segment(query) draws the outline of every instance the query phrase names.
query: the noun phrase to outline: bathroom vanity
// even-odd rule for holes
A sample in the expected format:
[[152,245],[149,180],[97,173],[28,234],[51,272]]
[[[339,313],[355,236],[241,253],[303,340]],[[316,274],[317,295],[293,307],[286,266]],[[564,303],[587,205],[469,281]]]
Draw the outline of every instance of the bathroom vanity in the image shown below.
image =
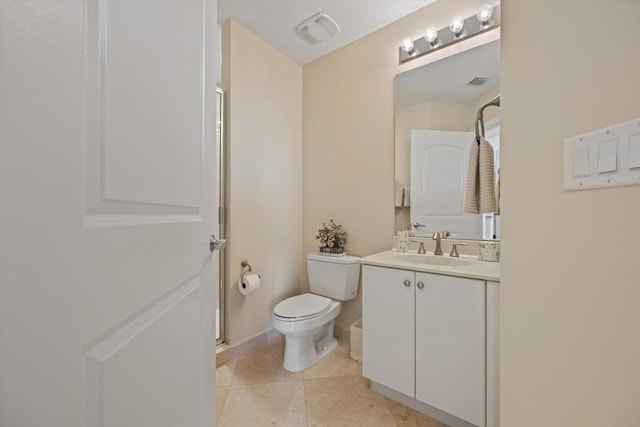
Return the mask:
[[500,263],[481,262],[475,257],[462,256],[458,258],[446,256],[422,255],[412,252],[387,251],[362,258],[363,314],[363,376],[372,380],[372,389],[452,426],[498,427],[499,395],[499,293]]

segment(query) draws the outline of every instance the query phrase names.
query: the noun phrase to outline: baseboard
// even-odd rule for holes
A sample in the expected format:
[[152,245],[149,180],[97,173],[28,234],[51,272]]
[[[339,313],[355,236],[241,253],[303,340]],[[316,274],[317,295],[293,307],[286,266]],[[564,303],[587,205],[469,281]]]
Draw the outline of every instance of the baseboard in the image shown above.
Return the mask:
[[371,389],[376,392],[381,394],[393,400],[402,404],[452,427],[477,427],[477,426],[425,403],[419,401],[387,387],[381,384],[371,381]]
[[220,345],[216,350],[216,367],[223,365],[229,361],[246,353],[260,346],[276,336],[281,335],[275,329],[271,329],[263,333],[257,335],[245,341],[233,346],[226,344]]

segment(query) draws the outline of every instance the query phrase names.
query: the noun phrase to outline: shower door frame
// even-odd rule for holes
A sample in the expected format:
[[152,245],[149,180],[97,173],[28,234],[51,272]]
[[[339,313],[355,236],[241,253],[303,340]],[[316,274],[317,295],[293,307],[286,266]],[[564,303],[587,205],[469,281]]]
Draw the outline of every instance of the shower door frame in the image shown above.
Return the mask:
[[[224,91],[221,87],[216,87],[216,95],[218,107],[216,113],[216,127],[217,131],[216,146],[216,150],[218,197],[218,231],[220,239],[227,239],[226,232],[226,196],[225,192],[226,186],[226,162],[224,113],[225,109],[225,102]],[[218,251],[219,257],[218,263],[219,267],[218,284],[218,307],[219,315],[216,320],[219,322],[219,332],[220,336],[216,338],[216,346],[222,345],[225,341],[226,300],[225,296],[226,282],[226,271],[225,267],[226,255],[226,247]]]

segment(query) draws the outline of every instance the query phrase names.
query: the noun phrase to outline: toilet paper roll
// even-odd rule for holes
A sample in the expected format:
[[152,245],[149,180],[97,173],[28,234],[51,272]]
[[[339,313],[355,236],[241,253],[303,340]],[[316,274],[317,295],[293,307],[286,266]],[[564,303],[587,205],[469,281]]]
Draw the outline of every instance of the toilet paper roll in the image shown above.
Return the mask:
[[249,273],[242,276],[238,282],[238,288],[241,294],[246,295],[255,291],[260,288],[260,278],[257,274]]

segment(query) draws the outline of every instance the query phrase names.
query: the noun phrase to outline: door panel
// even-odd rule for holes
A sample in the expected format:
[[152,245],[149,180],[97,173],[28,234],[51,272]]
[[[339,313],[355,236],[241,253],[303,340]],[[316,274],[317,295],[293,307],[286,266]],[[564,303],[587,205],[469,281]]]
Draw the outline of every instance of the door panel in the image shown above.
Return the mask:
[[423,168],[422,182],[423,196],[420,200],[424,203],[424,215],[433,216],[450,216],[461,215],[463,211],[463,200],[459,197],[460,189],[463,185],[465,150],[459,147],[443,145],[424,147],[421,152]]
[[463,132],[411,130],[411,222],[426,225],[415,230],[417,235],[430,236],[436,231],[449,230],[453,238],[482,239],[482,221],[480,216],[467,214],[463,211],[467,172],[469,147],[474,137],[473,133]]
[[[88,206],[89,213],[123,214],[197,214],[199,208],[203,142],[202,121],[203,61],[201,57],[204,33],[201,1],[177,2],[156,2],[150,14],[149,3],[142,1],[124,2],[100,0],[86,2],[87,85],[86,89]],[[190,23],[179,31],[169,31],[180,19]]]
[[0,424],[5,426],[205,426],[213,425],[214,307],[216,298],[208,236],[214,232],[215,132],[216,2],[203,0],[150,2],[145,0],[113,1],[98,0],[29,2],[2,0],[0,34],[2,108],[0,170],[1,287]]
[[[151,307],[134,316],[123,325],[86,350],[85,355],[85,373],[87,416],[87,425],[119,427],[123,426],[188,425],[197,426],[202,409],[199,397],[192,389],[192,385],[201,381],[201,366],[199,358],[201,338],[200,312],[199,308],[200,284],[196,278],[163,297]],[[158,410],[158,406],[168,408],[168,411]],[[152,394],[148,392],[150,386],[156,391]],[[181,396],[181,400],[176,400],[176,396]]]
[[[202,147],[202,81],[201,77],[203,33],[202,18],[202,5],[201,1],[173,2],[155,2],[151,14],[147,2],[126,2],[101,0],[98,6],[98,28],[89,28],[89,32],[99,30],[98,39],[100,54],[100,101],[100,137],[103,149],[103,195],[106,199],[173,206],[200,207],[199,189]],[[189,23],[178,30],[174,31],[180,22]]]

